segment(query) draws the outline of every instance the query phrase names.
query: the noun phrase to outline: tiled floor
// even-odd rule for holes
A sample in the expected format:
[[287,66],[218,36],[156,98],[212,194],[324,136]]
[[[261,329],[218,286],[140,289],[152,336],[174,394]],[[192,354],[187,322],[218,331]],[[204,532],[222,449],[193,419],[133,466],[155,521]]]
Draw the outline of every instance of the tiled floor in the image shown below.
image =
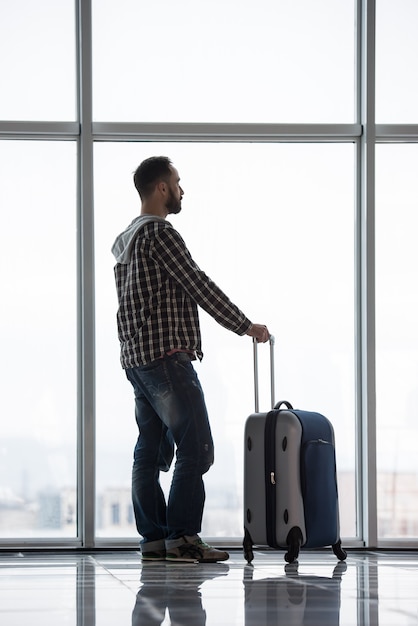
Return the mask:
[[349,552],[347,562],[338,564],[332,553],[326,550],[319,552],[302,552],[297,565],[285,566],[282,552],[256,551],[253,566],[247,566],[240,551],[231,551],[231,558],[227,563],[188,565],[157,563],[142,566],[138,552],[96,552],[88,554],[32,553],[0,553],[0,626],[158,626],[162,625],[223,626],[304,625],[333,626],[418,625],[418,552]]

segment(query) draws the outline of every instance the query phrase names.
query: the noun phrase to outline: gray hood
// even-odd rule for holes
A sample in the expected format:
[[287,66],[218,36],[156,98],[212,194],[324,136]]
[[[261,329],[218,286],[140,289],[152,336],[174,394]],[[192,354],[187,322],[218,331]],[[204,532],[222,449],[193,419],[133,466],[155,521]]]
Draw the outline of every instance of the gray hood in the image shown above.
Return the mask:
[[133,220],[129,226],[116,238],[111,250],[116,259],[117,263],[128,264],[130,261],[133,245],[138,231],[146,224],[153,221],[158,221],[165,222],[164,218],[148,214],[144,215],[141,215]]

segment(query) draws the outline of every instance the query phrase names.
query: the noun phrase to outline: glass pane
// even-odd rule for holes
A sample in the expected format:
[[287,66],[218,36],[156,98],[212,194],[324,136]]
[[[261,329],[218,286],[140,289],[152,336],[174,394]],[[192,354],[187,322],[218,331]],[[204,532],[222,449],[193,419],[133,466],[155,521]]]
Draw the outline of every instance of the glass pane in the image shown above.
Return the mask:
[[[97,325],[97,440],[98,536],[136,536],[130,503],[130,478],[133,448],[137,436],[132,389],[120,367],[116,323],[117,302],[113,276],[114,259],[109,251],[116,235],[139,213],[140,206],[131,175],[141,161],[152,154],[169,154],[180,173],[184,193],[182,214],[171,218],[199,266],[203,268],[253,321],[267,324],[276,337],[277,397],[289,399],[296,407],[320,411],[329,417],[335,426],[340,487],[341,526],[344,537],[356,535],[355,506],[354,327],[354,223],[354,149],[352,145],[276,144],[99,144],[95,146],[96,301]],[[216,463],[205,477],[207,496],[203,532],[204,536],[242,537],[243,447],[244,421],[254,408],[251,339],[229,333],[201,312],[204,359],[195,366],[204,389],[215,441]],[[266,346],[260,346],[261,410],[269,409],[268,350]],[[164,475],[162,481],[166,487],[171,477]]]
[[205,122],[354,122],[354,0],[339,2],[332,0],[262,0],[255,5],[251,0],[202,0],[192,3],[187,0],[155,0],[151,2],[125,0],[115,3],[93,0],[93,29],[94,119],[104,121]]
[[37,0],[13,0],[13,2],[0,2],[0,57],[3,61],[0,66],[0,83],[2,87],[0,102],[0,120],[47,120],[51,121],[74,120],[76,116],[75,39],[75,0]]
[[418,194],[416,173],[418,166],[418,145],[378,145],[376,153],[376,313],[377,429],[378,495],[378,518],[380,538],[393,538],[418,537],[418,467],[415,443],[418,439],[418,293],[417,282],[418,252],[416,244]]
[[1,141],[0,145],[2,228],[0,232],[0,277],[2,288],[0,311],[1,354],[0,433],[0,537],[73,537],[76,533],[76,276],[76,144],[71,142]]
[[418,22],[418,3],[414,0],[399,0],[395,3],[390,0],[377,0],[376,5],[376,119],[378,123],[418,123],[418,91],[417,86],[418,64],[418,39],[416,35],[416,26]]

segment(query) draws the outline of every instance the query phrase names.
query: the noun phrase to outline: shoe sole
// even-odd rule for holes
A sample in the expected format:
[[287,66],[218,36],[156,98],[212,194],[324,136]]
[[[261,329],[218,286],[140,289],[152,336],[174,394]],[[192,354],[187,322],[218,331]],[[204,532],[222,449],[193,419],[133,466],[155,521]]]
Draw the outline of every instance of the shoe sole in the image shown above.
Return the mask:
[[200,562],[196,559],[189,558],[183,557],[185,558],[179,557],[169,557],[167,556],[165,560],[170,563],[177,563],[196,564]]
[[178,557],[173,558],[167,557],[166,558],[166,562],[177,563],[190,563],[194,564],[203,563],[216,563],[226,561],[229,557],[222,559],[218,558],[214,558],[190,559]]

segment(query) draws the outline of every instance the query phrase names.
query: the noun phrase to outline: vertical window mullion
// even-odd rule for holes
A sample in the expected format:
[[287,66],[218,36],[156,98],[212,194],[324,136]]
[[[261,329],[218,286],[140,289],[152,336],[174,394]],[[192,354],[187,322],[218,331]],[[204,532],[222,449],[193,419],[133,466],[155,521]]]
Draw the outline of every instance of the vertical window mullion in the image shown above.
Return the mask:
[[79,289],[78,321],[79,327],[78,341],[79,355],[78,397],[79,413],[78,494],[78,531],[84,547],[90,548],[94,547],[95,524],[95,335],[94,308],[94,229],[93,206],[93,149],[92,126],[92,47],[91,4],[90,0],[77,0],[78,88],[78,107],[80,127],[78,159],[79,193],[78,235]]
[[360,352],[358,379],[359,398],[358,402],[359,418],[359,504],[361,533],[366,547],[375,547],[377,543],[376,428],[375,316],[375,79],[375,0],[359,0],[360,6],[361,31],[359,40],[361,61],[359,83],[360,91],[359,110],[363,131],[359,148],[359,185],[358,196],[360,204],[359,211],[359,268],[358,277],[359,317],[358,326],[359,332],[358,345]]

